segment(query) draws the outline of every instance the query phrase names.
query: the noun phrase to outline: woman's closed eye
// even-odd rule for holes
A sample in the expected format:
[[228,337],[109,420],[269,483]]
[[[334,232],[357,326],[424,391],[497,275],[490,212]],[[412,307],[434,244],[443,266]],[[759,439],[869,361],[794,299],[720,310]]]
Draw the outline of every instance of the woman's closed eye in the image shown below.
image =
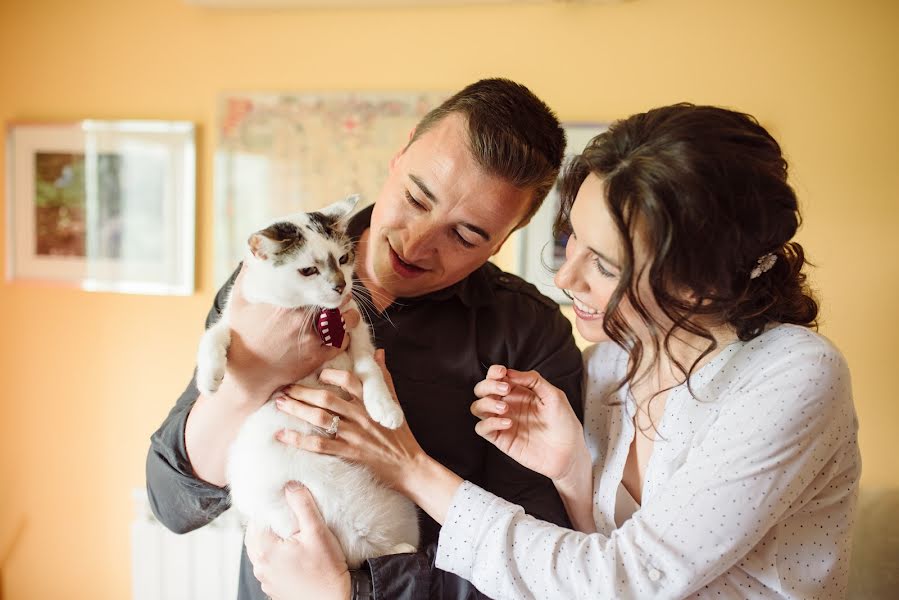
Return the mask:
[[594,263],[601,276],[607,278],[615,278],[617,275],[606,268],[602,263],[602,258],[598,256],[594,256]]

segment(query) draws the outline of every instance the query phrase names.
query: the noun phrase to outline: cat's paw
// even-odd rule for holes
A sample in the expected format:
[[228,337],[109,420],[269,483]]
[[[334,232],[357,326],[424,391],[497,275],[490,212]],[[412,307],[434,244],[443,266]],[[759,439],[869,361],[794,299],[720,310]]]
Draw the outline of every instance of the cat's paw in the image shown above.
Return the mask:
[[402,425],[404,418],[403,412],[400,406],[388,394],[387,399],[382,398],[375,401],[370,401],[366,399],[365,406],[368,413],[379,424],[389,429],[395,429]]
[[214,394],[220,386],[225,374],[225,367],[208,366],[203,368],[198,368],[197,375],[197,388],[202,394],[208,396]]

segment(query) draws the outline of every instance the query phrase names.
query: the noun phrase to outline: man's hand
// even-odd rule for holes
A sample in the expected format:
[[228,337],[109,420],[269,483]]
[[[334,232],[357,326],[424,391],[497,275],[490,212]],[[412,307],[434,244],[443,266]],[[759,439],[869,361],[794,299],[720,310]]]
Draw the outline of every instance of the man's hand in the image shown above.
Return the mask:
[[[349,344],[349,336],[345,336],[343,347],[339,349],[325,345],[314,329],[312,321],[318,314],[305,308],[290,309],[262,303],[250,303],[244,297],[242,287],[245,273],[242,269],[235,282],[228,308],[231,332],[231,343],[228,353],[226,377],[230,388],[240,391],[243,398],[259,404],[267,400],[278,388],[298,381],[310,374],[323,363],[333,358]],[[348,331],[360,323],[359,312],[349,310],[344,316]]]
[[293,481],[285,489],[288,504],[294,512],[299,529],[287,539],[280,539],[270,529],[263,530],[250,524],[245,540],[248,556],[254,568],[254,574],[262,585],[262,590],[273,600],[348,600],[351,594],[351,582],[344,554],[336,538],[325,523],[312,496],[306,488]]
[[[190,411],[185,428],[185,445],[195,476],[216,486],[226,486],[226,461],[228,450],[245,419],[269,399],[276,390],[301,379],[342,350],[324,345],[312,325],[313,312],[305,309],[286,309],[267,304],[247,302],[241,292],[244,274],[243,270],[237,276],[228,310],[231,329],[231,344],[228,350],[226,375],[214,396],[200,395]],[[350,310],[343,314],[349,330],[361,321],[358,311]],[[343,344],[350,343],[348,334]]]

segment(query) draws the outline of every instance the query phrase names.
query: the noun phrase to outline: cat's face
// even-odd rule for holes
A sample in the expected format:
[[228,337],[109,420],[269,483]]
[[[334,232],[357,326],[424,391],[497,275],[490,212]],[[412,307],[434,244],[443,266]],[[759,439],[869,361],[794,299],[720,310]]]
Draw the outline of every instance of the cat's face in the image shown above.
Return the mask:
[[346,219],[359,197],[351,196],[319,211],[308,213],[299,213],[278,221],[250,236],[248,243],[249,251],[247,259],[255,273],[254,282],[267,288],[259,291],[279,305],[293,307],[317,305],[326,308],[337,308],[351,291],[353,280],[354,249],[352,242],[345,232]]

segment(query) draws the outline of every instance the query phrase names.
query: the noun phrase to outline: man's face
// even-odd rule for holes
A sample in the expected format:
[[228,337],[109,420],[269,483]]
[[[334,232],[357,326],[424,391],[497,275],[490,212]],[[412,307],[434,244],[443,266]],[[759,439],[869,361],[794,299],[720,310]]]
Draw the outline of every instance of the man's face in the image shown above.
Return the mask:
[[499,248],[525,214],[534,191],[518,189],[503,179],[484,173],[469,151],[464,117],[451,113],[391,160],[388,178],[373,209],[366,263],[368,275],[375,277],[373,283],[394,297],[415,297],[447,287],[459,281],[486,262]]

